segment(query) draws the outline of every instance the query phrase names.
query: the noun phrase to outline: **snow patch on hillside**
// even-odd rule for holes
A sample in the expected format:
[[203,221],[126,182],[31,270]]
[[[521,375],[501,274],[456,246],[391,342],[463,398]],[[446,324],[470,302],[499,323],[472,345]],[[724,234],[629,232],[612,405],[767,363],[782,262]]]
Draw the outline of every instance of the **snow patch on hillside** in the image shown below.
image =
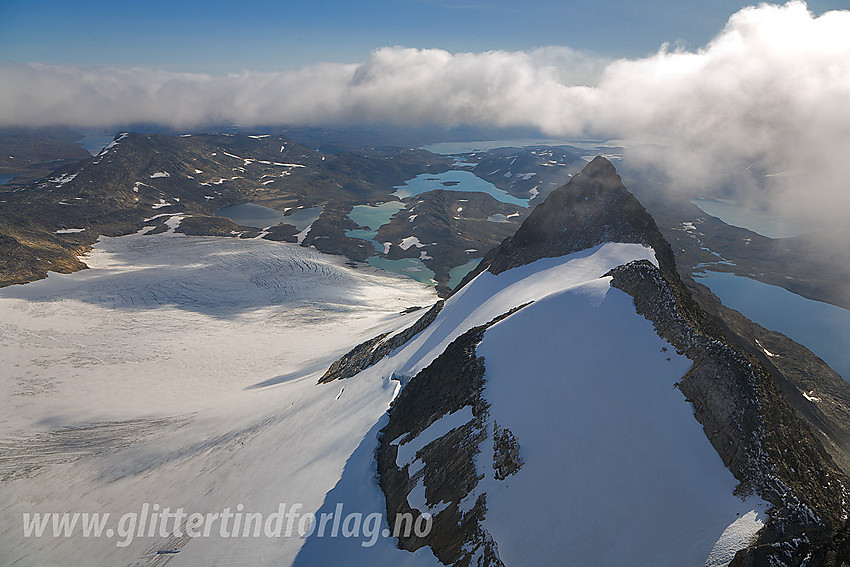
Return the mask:
[[411,236],[403,238],[398,246],[403,250],[407,250],[413,246],[420,248],[425,246],[419,241],[418,237],[414,236]]
[[706,562],[704,567],[725,567],[731,562],[738,550],[743,548],[750,544],[754,536],[764,525],[767,518],[763,510],[751,510],[738,518],[726,528],[720,538],[715,544]]
[[50,182],[54,184],[58,187],[60,187],[73,180],[77,176],[77,172],[72,174],[64,174],[50,179]]

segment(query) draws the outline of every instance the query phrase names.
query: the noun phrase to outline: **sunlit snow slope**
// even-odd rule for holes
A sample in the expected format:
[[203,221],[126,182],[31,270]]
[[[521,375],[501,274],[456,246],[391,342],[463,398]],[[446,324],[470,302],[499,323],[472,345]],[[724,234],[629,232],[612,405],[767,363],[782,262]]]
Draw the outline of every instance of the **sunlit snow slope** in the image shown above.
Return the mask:
[[[488,330],[478,350],[487,365],[485,393],[490,406],[490,419],[518,437],[525,465],[515,475],[501,482],[488,475],[481,489],[487,492],[488,511],[485,527],[496,540],[505,565],[590,565],[670,566],[703,564],[727,526],[759,504],[745,503],[732,494],[737,483],[703,433],[683,395],[673,385],[686,374],[691,362],[656,335],[651,323],[635,312],[632,297],[609,285],[605,277],[538,301]],[[492,463],[492,444],[486,444],[478,462],[481,469]],[[752,522],[751,535],[762,525]]]

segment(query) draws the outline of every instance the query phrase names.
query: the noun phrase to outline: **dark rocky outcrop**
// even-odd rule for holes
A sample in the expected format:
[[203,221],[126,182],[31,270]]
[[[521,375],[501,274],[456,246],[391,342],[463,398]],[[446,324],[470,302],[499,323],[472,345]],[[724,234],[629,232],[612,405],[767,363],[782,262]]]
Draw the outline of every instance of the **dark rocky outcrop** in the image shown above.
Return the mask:
[[494,477],[498,480],[503,480],[519,471],[523,464],[523,460],[520,454],[520,447],[519,442],[515,435],[507,428],[500,427],[498,423],[494,422],[493,428],[494,448],[494,456],[493,461]]
[[[528,305],[528,303],[517,307],[483,325],[470,329],[452,342],[446,350],[407,384],[392,404],[388,425],[382,430],[377,458],[380,483],[386,497],[388,518],[393,518],[400,514],[421,514],[411,508],[406,497],[420,480],[424,481],[426,502],[431,505],[446,501],[449,505],[434,516],[431,532],[426,537],[399,537],[399,547],[413,551],[427,544],[442,563],[467,567],[474,557],[479,556],[478,567],[503,567],[495,540],[480,525],[486,514],[486,495],[479,495],[466,511],[462,508],[461,501],[468,497],[484,474],[475,468],[475,458],[483,441],[488,438],[488,407],[483,395],[485,360],[476,355],[476,349],[488,328]],[[472,406],[473,420],[426,445],[417,455],[426,465],[412,476],[407,465],[401,470],[396,464],[398,447],[392,441],[412,439],[443,416],[466,407]],[[507,468],[520,466],[517,454],[512,465],[506,464]],[[506,455],[514,454],[512,449],[507,449]]]
[[496,274],[543,258],[560,256],[587,249],[606,242],[637,243],[652,247],[661,266],[667,271],[675,272],[675,262],[672,251],[659,231],[652,217],[631,193],[627,191],[613,165],[605,158],[597,157],[567,184],[550,193],[543,203],[535,208],[513,236],[508,238],[486,255],[477,268],[468,275],[456,289],[460,288],[484,270]]
[[339,359],[334,362],[319,380],[320,384],[326,383],[339,379],[350,378],[365,369],[371,367],[397,348],[405,344],[432,323],[442,309],[444,302],[441,300],[436,303],[411,326],[385,340],[390,333],[384,333],[360,344]]
[[[484,328],[474,328],[451,343],[444,353],[412,380],[393,403],[388,424],[382,432],[377,457],[380,483],[386,497],[388,519],[407,512],[418,516],[421,512],[410,508],[407,497],[424,474],[426,502],[433,505],[442,500],[451,503],[449,507],[434,516],[431,532],[425,537],[399,537],[399,546],[412,552],[427,544],[444,564],[464,565],[464,548],[471,540],[482,542],[488,540],[480,525],[486,513],[486,498],[480,497],[471,509],[465,512],[458,505],[477,485],[479,478],[474,462],[479,443],[483,441],[487,407],[480,392],[484,384],[484,362],[475,353],[475,347],[483,337]],[[475,419],[423,448],[418,456],[426,465],[418,474],[411,475],[407,466],[400,470],[396,465],[397,447],[392,441],[402,436],[414,437],[439,418],[466,406],[472,406]]]
[[693,405],[696,419],[702,424],[706,435],[726,465],[740,482],[738,492],[743,495],[755,492],[774,505],[770,520],[753,549],[739,553],[742,560],[752,554],[767,558],[765,548],[786,550],[791,543],[804,535],[809,544],[802,546],[789,556],[801,560],[812,548],[810,543],[816,541],[823,545],[842,529],[845,522],[844,502],[847,480],[811,427],[795,413],[776,382],[760,362],[734,346],[734,342],[716,325],[701,325],[693,321],[677,300],[670,284],[652,264],[642,260],[611,270],[612,285],[632,295],[638,312],[654,323],[657,332],[695,363],[678,386]]

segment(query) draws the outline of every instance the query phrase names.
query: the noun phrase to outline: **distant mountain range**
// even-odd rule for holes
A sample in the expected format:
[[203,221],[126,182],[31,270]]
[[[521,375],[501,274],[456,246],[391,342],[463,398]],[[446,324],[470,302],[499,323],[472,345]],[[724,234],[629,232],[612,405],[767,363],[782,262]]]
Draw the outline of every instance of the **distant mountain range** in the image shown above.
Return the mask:
[[[185,218],[179,231],[184,233],[292,241],[360,261],[379,254],[373,243],[346,233],[361,228],[348,215],[355,206],[397,201],[393,188],[420,173],[439,173],[448,170],[451,160],[420,150],[389,148],[333,153],[315,151],[282,136],[218,134],[183,136],[123,133],[96,156],[61,167],[41,180],[0,193],[0,237],[3,241],[0,283],[21,283],[42,277],[50,270],[67,273],[85,267],[78,257],[102,235],[113,236],[144,230],[155,233],[165,229],[164,221],[173,215]],[[379,238],[388,245],[387,258],[421,257],[446,293],[451,269],[470,260],[468,249],[485,251],[518,227],[520,207],[508,206],[483,193],[467,196],[465,214],[457,214],[458,192],[444,191],[405,201],[397,222],[384,226]],[[240,226],[214,214],[224,206],[250,202],[290,214],[306,208],[321,207],[321,214],[299,240],[298,228],[285,222],[265,228]],[[414,235],[423,246],[435,244],[446,253],[422,255],[418,247],[404,246],[404,241]],[[409,211],[419,204],[422,211],[418,221]],[[499,223],[487,219],[500,214]],[[444,214],[452,206],[454,214]],[[435,213],[441,222],[433,222]]]

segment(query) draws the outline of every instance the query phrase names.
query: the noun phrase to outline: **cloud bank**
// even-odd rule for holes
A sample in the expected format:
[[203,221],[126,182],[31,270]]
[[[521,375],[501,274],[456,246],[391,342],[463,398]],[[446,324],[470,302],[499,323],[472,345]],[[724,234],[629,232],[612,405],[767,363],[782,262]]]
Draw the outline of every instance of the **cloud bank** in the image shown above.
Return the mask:
[[[681,189],[705,189],[713,186],[745,187],[749,198],[802,214],[828,211],[838,219],[850,216],[850,11],[833,11],[814,18],[803,2],[794,1],[782,6],[764,4],[736,12],[718,36],[702,49],[691,51],[662,47],[656,54],[642,59],[609,61],[561,46],[525,52],[450,53],[436,49],[381,48],[360,64],[323,64],[283,73],[243,73],[220,77],[162,72],[148,69],[77,68],[32,64],[0,63],[0,125],[65,125],[95,127],[135,123],[156,123],[181,128],[228,122],[242,125],[367,123],[532,126],[554,136],[603,136],[652,143],[634,146],[631,157],[658,166]],[[772,177],[746,175],[753,168]]]
[[438,49],[379,48],[362,64],[323,64],[283,73],[241,73],[222,77],[164,72],[141,68],[124,69],[59,67],[40,64],[3,64],[0,68],[4,80],[0,89],[0,125],[65,125],[97,127],[131,123],[156,123],[181,128],[230,122],[245,126],[264,124],[338,124],[377,121],[416,125],[428,123],[555,126],[541,112],[540,104],[547,104],[549,112],[555,112],[559,130],[578,120],[567,116],[569,108],[587,108],[587,88],[568,85],[597,80],[604,64],[591,56],[563,48],[547,48],[530,52],[497,52],[452,54]]

